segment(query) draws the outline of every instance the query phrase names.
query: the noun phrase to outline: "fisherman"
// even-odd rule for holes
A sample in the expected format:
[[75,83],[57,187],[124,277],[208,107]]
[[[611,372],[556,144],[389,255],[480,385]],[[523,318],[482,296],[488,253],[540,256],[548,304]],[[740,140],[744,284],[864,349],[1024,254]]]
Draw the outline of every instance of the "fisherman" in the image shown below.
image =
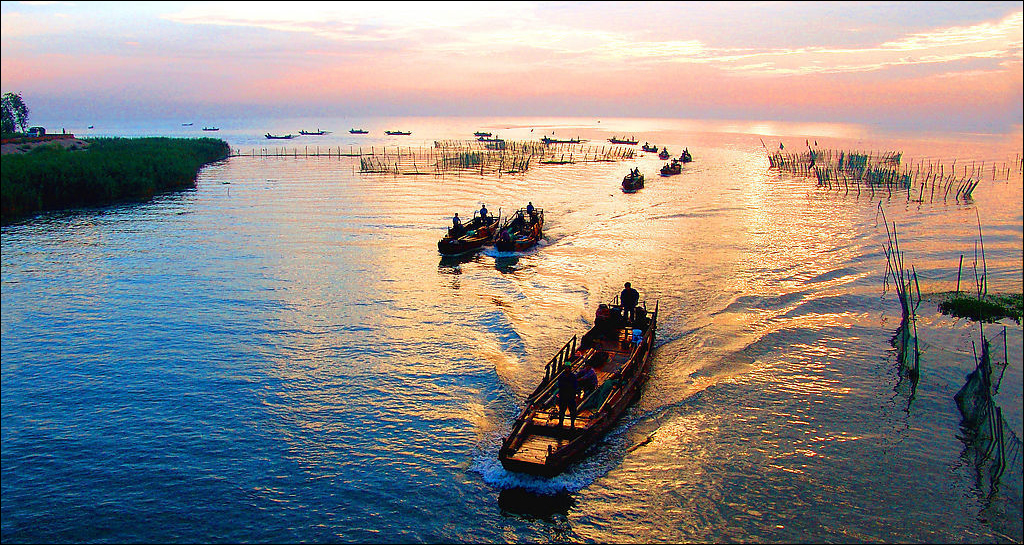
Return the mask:
[[580,389],[584,396],[594,391],[597,387],[598,378],[594,369],[589,363],[585,363],[579,374],[577,375],[577,379]]
[[559,375],[557,380],[558,392],[559,420],[559,426],[563,426],[564,416],[567,408],[570,416],[570,427],[574,427],[574,423],[577,415],[577,408],[576,399],[578,392],[578,382],[576,376],[567,365]]
[[488,211],[485,204],[483,204],[481,208],[479,213],[481,218],[482,218],[486,219],[488,215]]
[[531,200],[527,205],[526,209],[528,214],[533,215],[535,211],[535,208]]
[[623,310],[623,315],[626,319],[628,324],[632,324],[635,317],[635,308],[639,301],[639,293],[632,287],[630,282],[625,282],[624,287],[620,295],[620,303]]
[[458,214],[457,211],[452,219],[453,227],[453,229],[459,229],[462,225],[461,219],[460,219]]

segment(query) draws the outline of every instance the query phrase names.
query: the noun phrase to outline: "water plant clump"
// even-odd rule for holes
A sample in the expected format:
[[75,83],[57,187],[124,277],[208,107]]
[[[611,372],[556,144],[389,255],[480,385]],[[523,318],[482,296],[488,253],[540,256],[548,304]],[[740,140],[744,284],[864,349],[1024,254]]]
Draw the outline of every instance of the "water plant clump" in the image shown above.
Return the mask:
[[153,138],[98,138],[85,140],[90,146],[81,150],[70,150],[58,145],[42,145],[27,153],[3,155],[0,176],[0,216],[4,224],[44,211],[109,204],[117,202],[147,200],[157,193],[194,186],[198,171],[204,164],[227,157],[230,151],[228,144],[222,140],[209,138],[190,139],[157,137]]
[[970,319],[975,321],[991,323],[1006,318],[1012,318],[1019,324],[1024,316],[1024,294],[989,294],[980,298],[962,293],[952,292],[938,306],[939,311],[946,315]]

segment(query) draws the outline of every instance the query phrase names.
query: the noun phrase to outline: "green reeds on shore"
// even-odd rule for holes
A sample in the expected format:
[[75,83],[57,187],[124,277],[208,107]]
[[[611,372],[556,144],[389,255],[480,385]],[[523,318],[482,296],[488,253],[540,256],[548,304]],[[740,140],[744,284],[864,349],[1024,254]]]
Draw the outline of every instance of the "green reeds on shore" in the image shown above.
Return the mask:
[[195,186],[196,175],[204,164],[227,157],[231,149],[225,141],[211,138],[196,138],[190,139],[155,137],[151,138],[99,138],[85,139],[89,147],[80,150],[68,149],[56,144],[40,146],[27,153],[3,155],[0,176],[0,211],[4,224],[44,211],[109,204],[118,202],[147,200],[160,192]]

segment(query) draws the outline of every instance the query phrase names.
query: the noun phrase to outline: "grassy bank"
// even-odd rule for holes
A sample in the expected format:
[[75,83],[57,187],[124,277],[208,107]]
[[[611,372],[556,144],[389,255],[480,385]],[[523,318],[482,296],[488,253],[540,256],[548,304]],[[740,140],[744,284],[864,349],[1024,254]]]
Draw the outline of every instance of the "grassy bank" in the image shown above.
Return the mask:
[[150,199],[157,193],[195,186],[196,175],[204,164],[227,157],[230,149],[226,141],[210,138],[187,139],[175,138],[86,138],[89,145],[86,149],[69,149],[57,144],[41,145],[26,153],[3,154],[0,166],[0,221],[5,224],[45,211]]

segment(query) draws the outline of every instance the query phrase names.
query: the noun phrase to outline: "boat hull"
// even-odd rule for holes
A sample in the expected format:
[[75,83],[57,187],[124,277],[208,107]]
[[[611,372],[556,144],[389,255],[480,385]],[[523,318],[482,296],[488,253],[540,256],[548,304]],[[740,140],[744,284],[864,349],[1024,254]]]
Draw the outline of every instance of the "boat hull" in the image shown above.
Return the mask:
[[450,229],[448,234],[438,242],[438,249],[441,254],[447,256],[455,256],[478,250],[491,243],[496,228],[499,222],[499,218],[490,215],[485,223],[480,217],[474,218],[472,222],[462,228],[458,233]]

